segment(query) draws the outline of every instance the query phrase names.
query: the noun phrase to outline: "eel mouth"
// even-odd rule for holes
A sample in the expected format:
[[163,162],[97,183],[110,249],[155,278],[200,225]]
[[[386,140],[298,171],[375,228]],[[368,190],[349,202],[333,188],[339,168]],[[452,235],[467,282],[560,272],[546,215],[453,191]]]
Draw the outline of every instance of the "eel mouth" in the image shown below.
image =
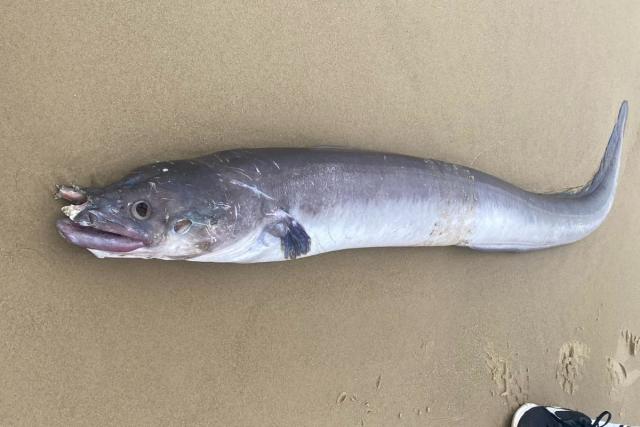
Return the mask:
[[70,243],[83,248],[114,252],[129,252],[146,246],[145,242],[142,238],[134,237],[132,233],[122,234],[124,231],[115,226],[109,227],[110,226],[103,227],[97,224],[86,225],[82,225],[66,218],[57,220],[56,226],[59,233],[62,237]]
[[147,246],[151,243],[144,235],[131,228],[120,224],[97,210],[94,210],[95,206],[90,199],[90,190],[74,185],[56,185],[55,198],[72,202],[61,210],[68,218],[57,220],[56,227],[60,235],[70,243],[83,248],[112,252],[129,252]]

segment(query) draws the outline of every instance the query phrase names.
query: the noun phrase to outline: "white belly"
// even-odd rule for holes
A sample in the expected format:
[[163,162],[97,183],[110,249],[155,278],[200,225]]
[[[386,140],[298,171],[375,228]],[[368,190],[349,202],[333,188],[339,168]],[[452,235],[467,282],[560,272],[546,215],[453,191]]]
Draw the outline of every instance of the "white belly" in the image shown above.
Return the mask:
[[[472,230],[473,216],[473,209],[461,205],[453,206],[440,203],[427,203],[415,200],[371,202],[346,204],[314,215],[299,209],[292,209],[290,213],[305,229],[311,240],[311,250],[302,257],[351,248],[407,246],[440,246],[464,244]],[[280,239],[262,230],[256,232],[225,248],[191,259],[200,262],[227,262],[244,263],[282,261],[284,257]]]

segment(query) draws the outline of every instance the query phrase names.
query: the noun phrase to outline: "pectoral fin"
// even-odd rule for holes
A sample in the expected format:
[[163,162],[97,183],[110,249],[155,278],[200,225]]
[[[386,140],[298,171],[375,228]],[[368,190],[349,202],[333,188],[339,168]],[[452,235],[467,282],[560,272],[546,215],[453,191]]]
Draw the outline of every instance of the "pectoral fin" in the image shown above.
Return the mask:
[[311,244],[311,239],[302,225],[285,211],[280,210],[274,215],[278,218],[277,222],[273,224],[269,227],[268,232],[281,239],[281,246],[285,259],[294,259],[309,252]]

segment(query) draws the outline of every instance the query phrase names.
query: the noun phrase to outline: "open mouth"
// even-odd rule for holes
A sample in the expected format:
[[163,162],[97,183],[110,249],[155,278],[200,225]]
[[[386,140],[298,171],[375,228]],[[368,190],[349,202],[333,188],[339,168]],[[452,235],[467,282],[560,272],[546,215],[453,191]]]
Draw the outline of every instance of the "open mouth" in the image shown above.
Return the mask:
[[57,197],[74,203],[61,209],[70,218],[59,219],[56,224],[58,232],[64,239],[73,244],[85,248],[113,252],[128,252],[146,246],[145,240],[132,230],[105,219],[100,213],[92,211],[88,206],[86,193],[78,187],[58,186]]

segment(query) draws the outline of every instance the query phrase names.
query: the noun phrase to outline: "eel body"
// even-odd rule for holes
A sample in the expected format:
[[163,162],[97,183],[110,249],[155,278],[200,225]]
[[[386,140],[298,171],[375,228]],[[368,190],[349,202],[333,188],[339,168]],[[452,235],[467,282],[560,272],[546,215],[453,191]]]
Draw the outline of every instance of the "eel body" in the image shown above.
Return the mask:
[[59,186],[57,196],[72,203],[62,209],[68,218],[58,220],[57,227],[61,235],[70,242],[90,250],[99,257],[128,257],[247,263],[285,260],[345,249],[372,247],[453,245],[488,251],[528,251],[568,244],[585,238],[604,221],[613,204],[618,177],[627,106],[624,101],[598,170],[592,179],[578,190],[547,194],[529,192],[478,170],[440,161],[387,153],[330,148],[277,148],[228,150],[193,159],[155,163],[135,170],[120,180],[104,188],[82,188],[74,186]]

